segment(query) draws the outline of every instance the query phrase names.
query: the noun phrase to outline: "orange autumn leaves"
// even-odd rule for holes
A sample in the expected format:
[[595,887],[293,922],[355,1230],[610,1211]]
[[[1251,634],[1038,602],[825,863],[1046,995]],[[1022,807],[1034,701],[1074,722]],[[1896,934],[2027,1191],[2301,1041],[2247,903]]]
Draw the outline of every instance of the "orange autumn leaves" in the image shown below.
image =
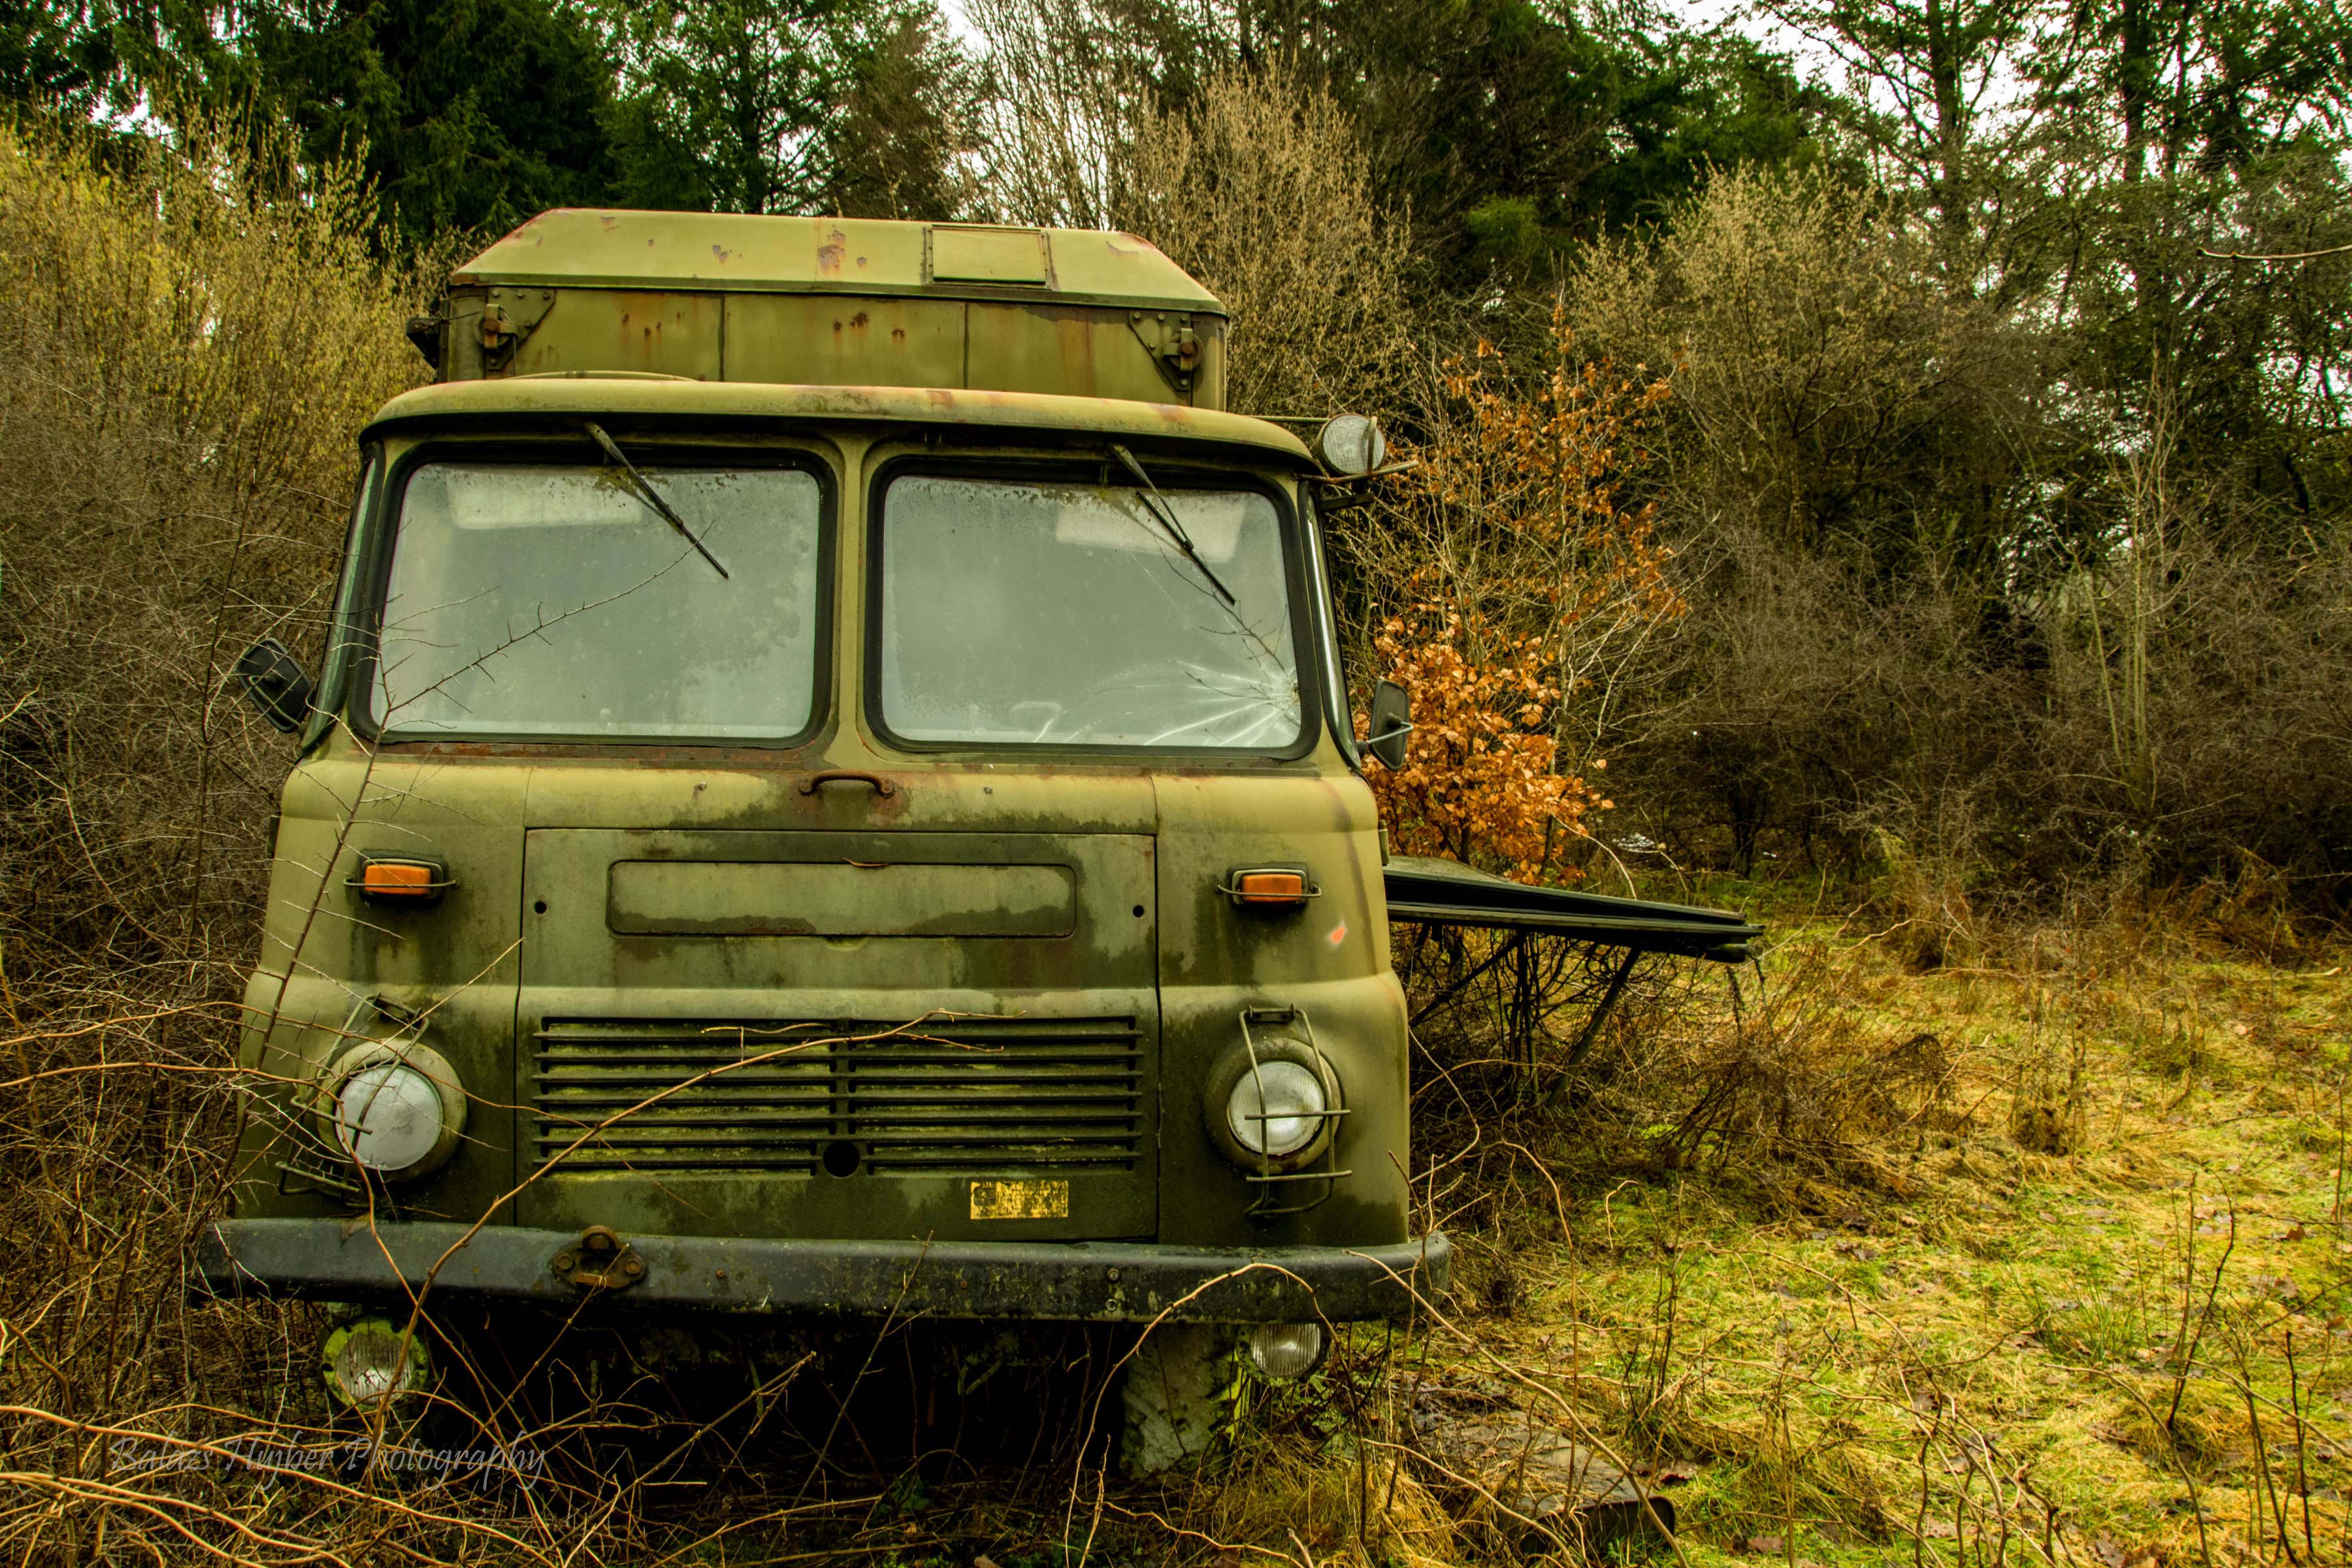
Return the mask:
[[1577,364],[1572,333],[1556,312],[1542,374],[1517,379],[1491,344],[1444,365],[1441,405],[1428,440],[1409,453],[1418,464],[1393,483],[1380,522],[1404,549],[1405,601],[1377,620],[1371,637],[1378,668],[1412,691],[1415,721],[1403,768],[1369,772],[1398,850],[1477,863],[1529,883],[1580,876],[1586,816],[1612,805],[1586,778],[1605,767],[1595,713],[1605,710],[1617,670],[1651,632],[1685,608],[1664,569],[1671,553],[1656,540],[1653,508],[1621,505],[1619,485],[1650,460],[1642,441],[1669,384],[1619,376],[1609,363]]
[[1586,812],[1609,806],[1580,776],[1555,772],[1559,746],[1546,726],[1558,692],[1546,679],[1549,664],[1537,638],[1527,637],[1475,659],[1465,654],[1462,615],[1428,603],[1385,622],[1373,640],[1381,666],[1413,692],[1413,723],[1403,769],[1369,769],[1370,780],[1399,852],[1494,863],[1519,880],[1540,881],[1555,871],[1563,838],[1580,834]]

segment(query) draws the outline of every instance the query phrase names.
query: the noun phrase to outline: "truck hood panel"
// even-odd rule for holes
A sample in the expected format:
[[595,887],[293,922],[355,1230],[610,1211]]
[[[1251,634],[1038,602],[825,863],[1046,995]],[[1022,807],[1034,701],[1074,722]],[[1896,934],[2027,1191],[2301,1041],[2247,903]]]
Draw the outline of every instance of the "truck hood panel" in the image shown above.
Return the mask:
[[526,838],[514,1101],[524,1112],[516,1161],[519,1224],[703,1235],[1030,1239],[1150,1236],[1156,1226],[1159,1010],[1154,839],[1142,834],[533,829]]

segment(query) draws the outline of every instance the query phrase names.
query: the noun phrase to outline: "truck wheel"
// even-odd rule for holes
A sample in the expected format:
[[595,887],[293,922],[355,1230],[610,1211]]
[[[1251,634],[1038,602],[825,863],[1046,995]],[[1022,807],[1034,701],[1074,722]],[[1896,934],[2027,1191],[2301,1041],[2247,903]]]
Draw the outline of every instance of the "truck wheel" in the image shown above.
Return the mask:
[[1235,1338],[1229,1325],[1198,1323],[1163,1323],[1149,1331],[1125,1368],[1120,1390],[1123,1413],[1120,1451],[1121,1467],[1131,1479],[1163,1473],[1202,1455],[1213,1441],[1223,1413],[1222,1395],[1231,1379]]

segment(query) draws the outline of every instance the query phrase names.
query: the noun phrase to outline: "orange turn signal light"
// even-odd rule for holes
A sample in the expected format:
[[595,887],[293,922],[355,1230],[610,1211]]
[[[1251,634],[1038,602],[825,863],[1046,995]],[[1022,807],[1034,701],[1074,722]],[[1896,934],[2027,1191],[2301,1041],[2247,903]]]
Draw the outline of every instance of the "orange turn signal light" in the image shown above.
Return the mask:
[[1258,909],[1299,908],[1318,893],[1303,869],[1296,868],[1258,868],[1234,870],[1222,889],[1237,906]]
[[436,861],[415,858],[370,858],[363,860],[352,884],[363,899],[384,901],[422,902],[438,899],[450,883],[446,867]]

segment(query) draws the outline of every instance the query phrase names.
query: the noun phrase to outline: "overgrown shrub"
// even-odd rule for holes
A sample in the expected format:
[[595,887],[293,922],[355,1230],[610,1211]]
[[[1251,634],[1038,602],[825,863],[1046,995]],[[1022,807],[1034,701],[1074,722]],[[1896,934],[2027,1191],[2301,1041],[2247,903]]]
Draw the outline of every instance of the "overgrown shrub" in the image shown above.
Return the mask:
[[1375,407],[1414,345],[1405,288],[1410,266],[1404,216],[1383,208],[1353,121],[1325,89],[1302,81],[1274,61],[1258,69],[1229,68],[1210,79],[1192,105],[1146,115],[1122,168],[1124,192],[1113,213],[1119,226],[1143,234],[1209,287],[1231,311],[1229,405],[1245,413],[1299,417]]
[[215,953],[245,954],[254,925],[259,851],[287,749],[221,682],[249,641],[272,633],[306,652],[314,641],[356,469],[355,433],[367,414],[424,371],[401,330],[415,291],[376,258],[365,195],[347,170],[299,171],[283,143],[266,138],[257,153],[233,123],[196,124],[192,144],[131,142],[101,172],[76,141],[0,130],[0,351],[13,369],[0,391],[0,936],[19,984],[90,962],[108,988],[161,984],[181,996],[218,993],[201,970]]
[[1583,819],[1610,805],[1590,779],[1609,764],[1599,738],[1622,727],[1614,710],[1654,637],[1685,612],[1650,506],[1623,503],[1620,489],[1645,464],[1644,444],[1668,386],[1606,362],[1580,363],[1575,335],[1557,312],[1529,371],[1517,372],[1490,342],[1443,362],[1429,395],[1413,413],[1417,439],[1399,448],[1405,466],[1363,509],[1340,514],[1332,531],[1357,614],[1358,685],[1392,678],[1414,691],[1416,719],[1402,770],[1374,767],[1369,776],[1392,834],[1410,853],[1440,854],[1538,882],[1578,876],[1592,847]]
[[[233,993],[256,943],[267,824],[290,748],[222,689],[227,667],[254,637],[271,633],[309,652],[340,542],[362,417],[422,370],[401,331],[412,290],[374,256],[362,194],[344,171],[297,171],[279,142],[215,122],[180,142],[119,145],[102,172],[78,140],[0,131],[0,350],[13,369],[0,387],[0,1021],[10,1037],[0,1077],[0,1318],[8,1342],[0,1360],[0,1460],[37,1504],[3,1525],[11,1556],[59,1563],[158,1548],[90,1534],[118,1459],[105,1429],[126,1422],[173,1441],[203,1433],[208,1406],[275,1387],[314,1352],[302,1313],[225,1308],[198,1319],[184,1303],[187,1250],[215,1207],[236,1129]],[[169,1505],[197,1530],[236,1536],[201,1500]],[[297,1548],[268,1527],[247,1545],[272,1558]],[[172,1527],[132,1506],[173,1551],[193,1549]]]

